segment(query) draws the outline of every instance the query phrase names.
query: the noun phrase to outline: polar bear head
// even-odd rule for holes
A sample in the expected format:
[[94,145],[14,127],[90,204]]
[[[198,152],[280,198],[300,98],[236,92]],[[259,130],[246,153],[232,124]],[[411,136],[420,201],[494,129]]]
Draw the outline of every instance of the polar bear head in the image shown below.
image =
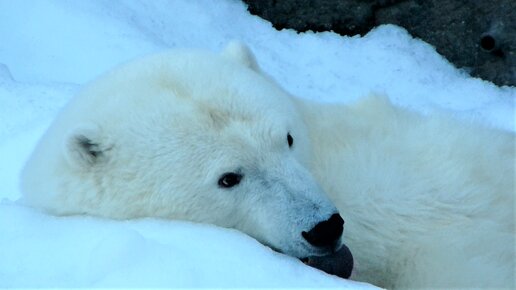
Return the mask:
[[147,57],[120,67],[96,80],[75,97],[62,111],[40,142],[23,172],[22,189],[28,202],[57,214],[89,214],[112,218],[158,217],[208,223],[237,229],[282,252],[299,257],[325,254],[339,246],[344,222],[310,172],[311,150],[307,129],[292,97],[261,72],[249,50],[241,44],[232,43],[220,54],[195,51],[175,51]]

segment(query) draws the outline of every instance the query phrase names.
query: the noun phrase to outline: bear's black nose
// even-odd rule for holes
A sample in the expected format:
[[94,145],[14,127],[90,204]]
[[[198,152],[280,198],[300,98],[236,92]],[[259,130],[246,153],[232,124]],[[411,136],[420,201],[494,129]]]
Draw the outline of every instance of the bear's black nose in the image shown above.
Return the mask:
[[319,247],[334,247],[338,241],[342,234],[344,221],[341,216],[337,213],[332,215],[328,220],[320,222],[313,228],[307,232],[303,231],[302,235],[308,242],[314,246]]

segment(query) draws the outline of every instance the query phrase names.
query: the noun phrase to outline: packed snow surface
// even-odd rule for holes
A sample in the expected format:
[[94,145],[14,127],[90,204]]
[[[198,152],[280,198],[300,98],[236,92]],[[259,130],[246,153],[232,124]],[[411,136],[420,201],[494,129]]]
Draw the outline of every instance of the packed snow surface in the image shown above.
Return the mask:
[[393,102],[423,113],[439,111],[515,132],[515,110],[516,89],[512,87],[498,87],[489,82],[473,78],[452,66],[429,45],[408,35],[405,30],[394,26],[381,26],[363,37],[344,37],[331,33],[297,33],[291,30],[276,31],[269,23],[248,13],[244,4],[236,0],[203,1],[199,0],[93,0],[89,1],[49,0],[19,1],[0,0],[0,287],[293,287],[316,288],[325,287],[367,289],[373,286],[334,277],[304,265],[299,260],[275,252],[238,231],[178,221],[150,219],[116,221],[84,216],[56,217],[20,205],[19,173],[35,144],[60,109],[81,86],[115,65],[146,54],[176,47],[220,50],[229,40],[238,39],[248,44],[255,53],[261,67],[292,94],[325,102],[351,102],[372,93],[387,95]]

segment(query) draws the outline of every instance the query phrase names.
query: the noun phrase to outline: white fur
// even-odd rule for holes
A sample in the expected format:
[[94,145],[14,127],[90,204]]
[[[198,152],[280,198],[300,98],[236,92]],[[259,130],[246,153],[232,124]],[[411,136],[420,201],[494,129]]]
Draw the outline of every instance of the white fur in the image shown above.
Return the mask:
[[[98,79],[81,92],[61,113],[42,139],[23,172],[22,188],[28,203],[56,214],[90,214],[120,219],[150,216],[210,223],[238,229],[283,252],[300,257],[322,253],[304,241],[300,234],[336,212],[335,204],[346,221],[344,238],[357,260],[356,279],[391,288],[416,287],[514,287],[514,184],[515,134],[463,123],[441,115],[425,117],[395,107],[383,98],[370,98],[351,106],[314,103],[291,97],[260,71],[252,53],[243,44],[233,43],[220,55],[191,51],[175,51],[148,57],[123,66]],[[245,175],[240,184],[230,189],[218,188],[217,181],[224,172],[240,172]],[[287,133],[294,137],[294,146],[288,148]]]

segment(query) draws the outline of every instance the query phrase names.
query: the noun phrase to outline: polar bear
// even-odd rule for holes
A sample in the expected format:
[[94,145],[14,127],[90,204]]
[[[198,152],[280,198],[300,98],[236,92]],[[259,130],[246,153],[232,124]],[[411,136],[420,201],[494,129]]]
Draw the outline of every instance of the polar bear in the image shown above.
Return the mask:
[[514,287],[515,252],[514,223],[515,134],[455,120],[445,115],[422,116],[392,105],[386,98],[370,97],[351,105],[318,103],[291,96],[261,70],[249,48],[234,41],[220,54],[202,51],[178,50],[145,57],[115,69],[91,83],[64,108],[38,144],[22,173],[22,189],[26,203],[57,215],[87,214],[118,219],[157,217],[207,223],[238,229],[277,250],[299,258],[328,255],[340,248],[345,218],[344,242],[352,251],[357,263],[353,278],[389,288],[442,287]]

